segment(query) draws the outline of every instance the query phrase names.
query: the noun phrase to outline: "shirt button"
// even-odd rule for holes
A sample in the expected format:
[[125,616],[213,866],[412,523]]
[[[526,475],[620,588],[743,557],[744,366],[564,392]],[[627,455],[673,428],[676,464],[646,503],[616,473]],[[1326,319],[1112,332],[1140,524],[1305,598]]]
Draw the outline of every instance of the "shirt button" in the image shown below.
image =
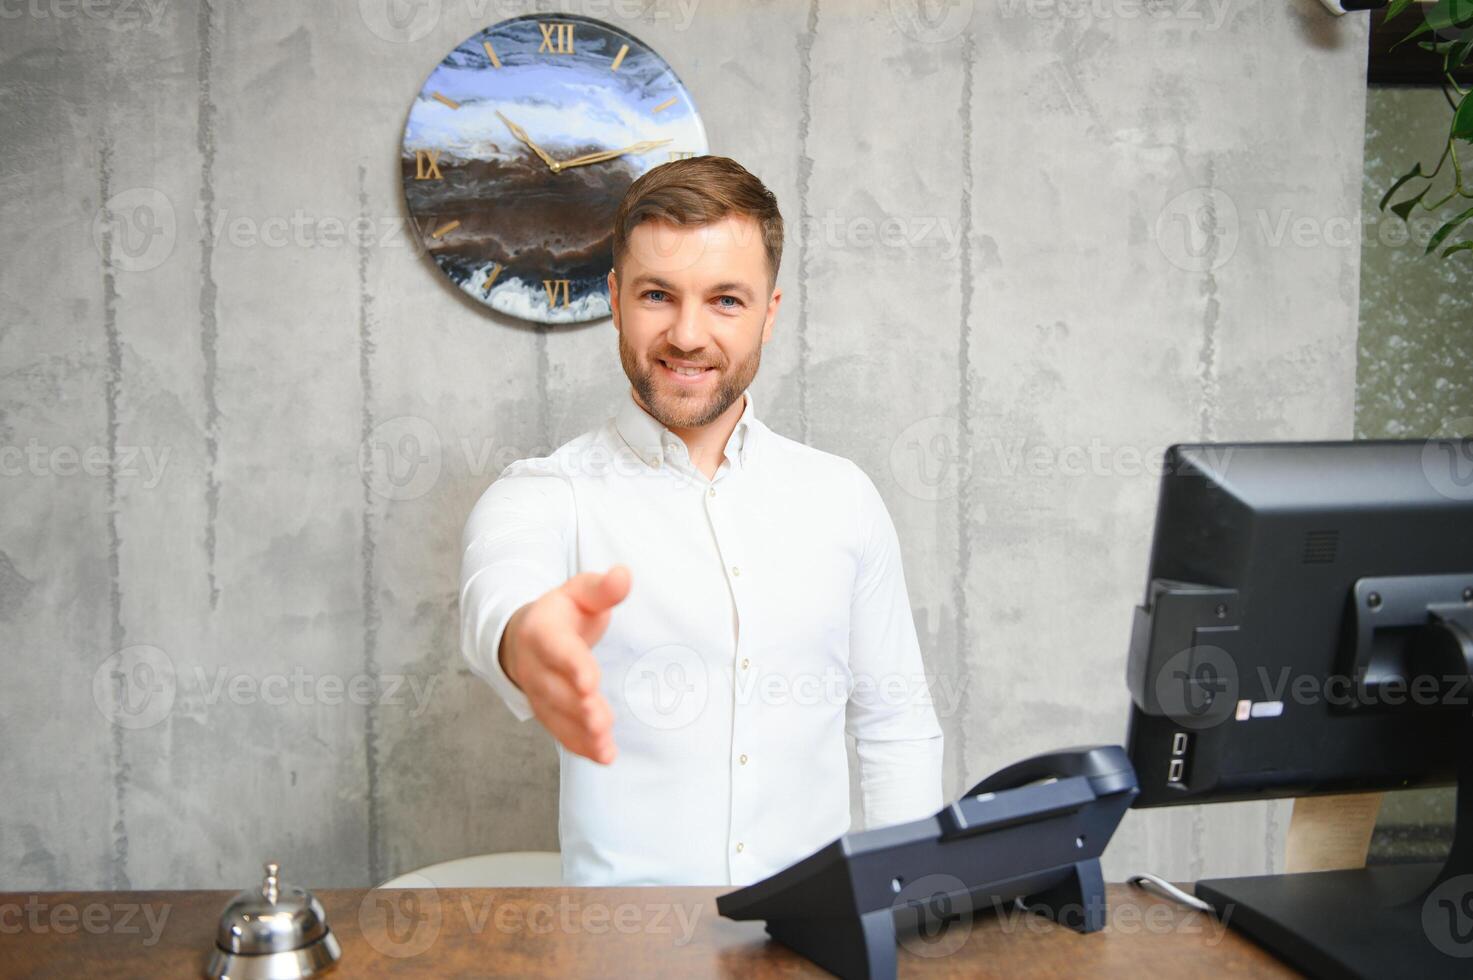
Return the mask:
[[738,566],[732,566],[731,571],[733,576],[740,576],[740,570]]
[[748,757],[745,753],[739,756],[739,764],[744,765],[748,762]]
[[741,669],[745,670],[749,668],[750,662],[748,658],[744,658],[741,662]]
[[716,488],[712,487],[708,490],[708,496],[712,497],[716,496]]
[[742,852],[744,850],[744,846],[742,842],[737,842],[735,849],[738,853]]

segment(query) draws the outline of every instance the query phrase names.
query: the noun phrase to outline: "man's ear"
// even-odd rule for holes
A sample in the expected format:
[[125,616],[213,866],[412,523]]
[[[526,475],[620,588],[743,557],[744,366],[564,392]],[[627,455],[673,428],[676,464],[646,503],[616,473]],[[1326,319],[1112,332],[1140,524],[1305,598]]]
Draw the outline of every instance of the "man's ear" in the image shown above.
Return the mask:
[[764,345],[770,339],[772,328],[780,306],[783,294],[781,288],[774,288],[768,304],[761,341]]
[[615,270],[611,268],[607,275],[607,286],[610,298],[611,313],[616,331],[620,330],[620,321],[618,299],[618,288]]

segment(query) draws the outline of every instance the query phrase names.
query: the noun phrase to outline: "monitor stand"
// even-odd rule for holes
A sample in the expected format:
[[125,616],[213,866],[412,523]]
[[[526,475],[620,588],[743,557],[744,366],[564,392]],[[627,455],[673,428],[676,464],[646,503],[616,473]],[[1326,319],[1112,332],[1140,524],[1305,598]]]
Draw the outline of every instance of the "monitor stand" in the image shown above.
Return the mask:
[[1473,975],[1473,724],[1465,723],[1460,742],[1469,748],[1460,759],[1453,847],[1445,863],[1395,865],[1346,870],[1198,881],[1196,895],[1211,904],[1225,924],[1234,927],[1292,965],[1313,976],[1378,978],[1400,976],[1468,978]]

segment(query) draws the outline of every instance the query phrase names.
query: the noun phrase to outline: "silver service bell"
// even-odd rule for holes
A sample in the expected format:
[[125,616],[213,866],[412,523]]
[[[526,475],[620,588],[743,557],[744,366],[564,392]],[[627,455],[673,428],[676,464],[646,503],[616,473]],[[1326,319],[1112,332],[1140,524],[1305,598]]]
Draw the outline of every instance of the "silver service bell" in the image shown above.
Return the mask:
[[323,906],[308,890],[280,882],[278,864],[272,861],[265,864],[265,877],[261,887],[242,891],[225,907],[218,928],[215,946],[204,973],[211,980],[296,980],[320,974],[332,968],[341,956],[340,945],[327,926]]

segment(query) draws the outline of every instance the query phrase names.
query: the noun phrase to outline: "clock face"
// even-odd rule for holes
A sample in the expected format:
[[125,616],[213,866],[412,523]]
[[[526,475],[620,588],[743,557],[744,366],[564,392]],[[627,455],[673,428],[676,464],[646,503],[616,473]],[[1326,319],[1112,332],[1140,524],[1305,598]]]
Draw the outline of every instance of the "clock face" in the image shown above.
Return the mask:
[[403,138],[401,168],[407,207],[425,247],[442,271],[463,291],[501,313],[540,323],[573,323],[606,317],[611,313],[606,278],[612,266],[612,219],[627,187],[644,172],[670,160],[708,152],[705,131],[692,99],[670,66],[640,40],[606,23],[583,16],[536,14],[507,19],[466,39],[433,70],[410,111]]

